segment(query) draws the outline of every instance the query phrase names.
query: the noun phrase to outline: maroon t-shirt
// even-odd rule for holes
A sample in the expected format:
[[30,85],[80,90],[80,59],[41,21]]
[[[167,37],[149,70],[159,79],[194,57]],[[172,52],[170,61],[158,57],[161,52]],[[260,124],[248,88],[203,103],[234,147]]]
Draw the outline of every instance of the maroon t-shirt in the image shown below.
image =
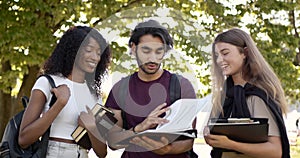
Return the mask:
[[[146,82],[139,79],[137,72],[131,75],[129,82],[129,92],[123,94],[128,94],[125,96],[120,96],[124,90],[120,90],[120,86],[122,81],[117,82],[113,87],[107,99],[105,106],[118,110],[122,110],[125,111],[128,129],[135,126],[143,121],[148,115],[152,111],[159,105],[166,102],[168,107],[170,105],[169,86],[171,75],[170,71],[164,70],[164,71],[160,78],[153,81]],[[181,158],[188,157],[186,153],[175,155],[158,155],[150,151],[140,152],[141,151],[145,151],[145,149],[141,149],[141,147],[135,146],[131,146],[130,149],[127,149],[128,151],[124,151],[122,158],[138,158],[142,157],[147,158]],[[196,98],[196,95],[192,85],[186,78],[180,77],[179,79],[181,87],[181,98]],[[120,105],[122,101],[125,105]],[[137,151],[139,152],[127,152],[129,151]]]

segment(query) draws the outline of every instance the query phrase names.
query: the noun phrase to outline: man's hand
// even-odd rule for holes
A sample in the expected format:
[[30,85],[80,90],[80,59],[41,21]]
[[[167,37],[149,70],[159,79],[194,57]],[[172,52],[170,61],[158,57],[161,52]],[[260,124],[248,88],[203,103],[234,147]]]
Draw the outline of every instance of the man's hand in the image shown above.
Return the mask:
[[[171,150],[171,145],[169,145],[169,142],[167,138],[163,137],[161,137],[160,141],[157,141],[145,136],[141,136],[143,137],[135,137],[129,142],[131,143],[142,147],[157,154],[162,155],[166,154],[167,153]],[[140,132],[153,128],[159,124],[163,124],[169,122],[169,121],[163,118],[159,117],[160,115],[164,113],[170,109],[169,107],[165,107],[167,103],[163,103],[154,109],[143,122],[134,127],[134,131],[136,132]]]
[[172,148],[170,144],[169,143],[168,139],[164,137],[161,137],[160,141],[156,141],[145,136],[141,136],[143,137],[136,137],[131,140],[130,143],[140,146],[159,155],[163,155],[169,152]]
[[163,103],[153,110],[143,122],[139,124],[134,128],[135,132],[141,132],[147,130],[156,126],[159,124],[163,124],[169,122],[169,121],[160,117],[159,116],[164,113],[170,109],[169,107],[165,107],[166,105],[166,103]]

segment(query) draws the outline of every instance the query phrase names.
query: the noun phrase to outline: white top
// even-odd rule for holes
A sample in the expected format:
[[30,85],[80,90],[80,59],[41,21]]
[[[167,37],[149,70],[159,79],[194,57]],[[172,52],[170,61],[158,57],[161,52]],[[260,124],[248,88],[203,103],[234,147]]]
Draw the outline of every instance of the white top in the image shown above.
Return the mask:
[[[80,83],[74,82],[68,79],[68,78],[51,75],[55,82],[56,86],[64,84],[68,86],[70,90],[70,98],[65,106],[57,116],[53,122],[51,126],[50,137],[53,137],[74,140],[71,136],[72,133],[78,125],[78,117],[81,111],[86,111],[86,105],[91,109],[97,102],[102,104],[101,99],[97,99],[90,91],[86,83]],[[52,95],[50,91],[51,87],[48,80],[44,77],[40,77],[33,86],[32,91],[35,89],[41,90],[45,95],[47,99],[47,102],[44,108],[43,112],[45,112],[49,109],[49,105]]]

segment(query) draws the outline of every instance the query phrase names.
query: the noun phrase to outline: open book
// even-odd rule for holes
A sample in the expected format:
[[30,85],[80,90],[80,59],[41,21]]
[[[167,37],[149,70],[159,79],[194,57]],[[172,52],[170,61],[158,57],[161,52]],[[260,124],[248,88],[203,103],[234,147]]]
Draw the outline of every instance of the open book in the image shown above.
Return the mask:
[[[192,127],[193,122],[199,112],[204,111],[202,110],[207,109],[207,106],[211,106],[210,102],[211,102],[210,98],[203,98],[199,99],[180,99],[176,101],[171,105],[170,106],[170,110],[166,112],[165,119],[169,120],[169,122],[167,123],[158,125],[156,129],[151,129],[144,131],[132,136],[120,141],[118,144],[128,144],[130,140],[134,137],[139,136],[147,136],[152,139],[156,140],[160,140],[162,136],[166,137],[169,141],[170,142],[176,141],[177,140],[192,139],[197,137],[197,130]],[[203,125],[207,122],[203,121],[202,123]]]
[[268,119],[266,118],[238,118],[218,119],[215,118],[211,119],[208,125],[210,129],[210,133],[220,135],[225,135],[229,138],[236,141],[240,142],[251,143],[259,143],[266,142],[268,139]]

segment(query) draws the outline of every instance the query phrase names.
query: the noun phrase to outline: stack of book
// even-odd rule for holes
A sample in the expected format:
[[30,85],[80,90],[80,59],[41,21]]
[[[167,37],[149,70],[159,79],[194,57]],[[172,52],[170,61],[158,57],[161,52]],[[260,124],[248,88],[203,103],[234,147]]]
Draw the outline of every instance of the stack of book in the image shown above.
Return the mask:
[[[107,133],[113,126],[117,121],[118,120],[114,117],[114,113],[112,111],[105,107],[99,104],[96,104],[91,110],[96,119],[96,125],[102,137],[106,135]],[[91,143],[86,129],[80,126],[77,126],[77,127],[71,135],[72,137],[75,141],[78,144],[82,147],[86,149],[91,149]]]

